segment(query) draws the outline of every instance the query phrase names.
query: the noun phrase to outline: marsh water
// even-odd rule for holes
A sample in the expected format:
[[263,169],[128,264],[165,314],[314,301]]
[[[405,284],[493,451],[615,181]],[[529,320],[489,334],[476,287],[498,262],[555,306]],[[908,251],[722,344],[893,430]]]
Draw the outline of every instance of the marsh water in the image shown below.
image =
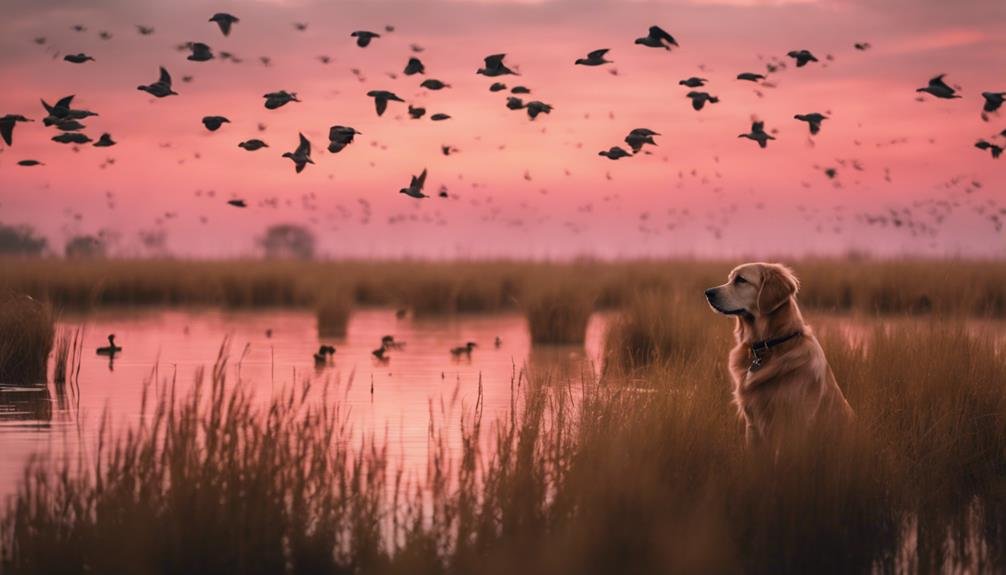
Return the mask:
[[[305,310],[225,311],[214,309],[104,311],[62,318],[61,329],[83,329],[83,350],[76,393],[56,393],[52,386],[0,387],[0,498],[13,493],[30,457],[72,454],[95,443],[104,416],[114,430],[138,423],[145,385],[156,394],[173,381],[177,396],[190,389],[199,369],[212,367],[224,345],[228,356],[228,381],[250,387],[257,401],[267,401],[294,382],[313,381],[317,389],[327,386],[330,397],[340,400],[356,435],[373,433],[386,439],[391,457],[421,473],[427,460],[431,419],[450,430],[460,428],[460,418],[481,397],[483,417],[492,420],[510,407],[516,374],[526,369],[577,382],[588,381],[600,368],[604,329],[610,315],[596,313],[590,321],[584,346],[533,348],[524,318],[520,313],[397,318],[391,309],[355,310],[343,337],[319,337],[314,313]],[[812,323],[851,340],[863,340],[880,321],[845,317],[809,317]],[[405,344],[388,352],[388,361],[378,361],[372,354],[386,334]],[[124,350],[112,359],[95,353],[111,332]],[[322,343],[336,346],[334,358],[322,367],[316,366],[312,355]],[[471,340],[477,344],[470,355],[453,356],[449,351]],[[975,329],[1004,333],[999,324],[976,324]],[[885,320],[887,325],[925,320]]]

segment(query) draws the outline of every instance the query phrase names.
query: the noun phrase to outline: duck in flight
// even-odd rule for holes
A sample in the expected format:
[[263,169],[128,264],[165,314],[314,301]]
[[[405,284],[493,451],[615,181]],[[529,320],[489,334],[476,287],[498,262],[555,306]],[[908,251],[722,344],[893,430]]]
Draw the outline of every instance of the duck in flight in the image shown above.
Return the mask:
[[787,53],[789,57],[795,59],[797,68],[803,67],[810,62],[818,62],[818,59],[808,50],[794,50]]
[[683,80],[679,81],[679,85],[685,86],[690,88],[694,88],[703,87],[708,80],[704,78],[696,77],[693,76]]
[[311,142],[301,133],[299,133],[299,144],[297,148],[294,152],[287,152],[283,154],[283,158],[288,158],[294,161],[296,173],[301,173],[308,163],[315,164],[311,158]]
[[829,119],[822,114],[814,112],[815,113],[803,114],[796,114],[794,118],[801,121],[808,122],[810,133],[814,135],[818,134],[820,130],[822,121]]
[[691,99],[693,109],[699,111],[703,109],[706,103],[715,104],[719,102],[718,97],[710,95],[709,93],[700,91],[691,91],[686,94],[687,98]]
[[497,77],[503,75],[516,75],[518,74],[506,66],[503,62],[506,54],[501,53],[488,56],[484,58],[484,67],[478,69],[476,73],[490,77]]
[[355,37],[357,46],[361,48],[365,48],[371,43],[372,39],[380,37],[380,34],[368,31],[355,31],[351,33],[351,37]]
[[647,128],[636,128],[629,133],[624,140],[630,147],[634,154],[639,153],[642,149],[643,145],[648,144],[656,146],[656,142],[653,140],[653,136],[661,134]]
[[637,38],[634,43],[640,45],[652,48],[661,48],[670,51],[672,46],[679,47],[679,45],[673,36],[658,26],[654,25],[649,28],[647,36]]
[[263,141],[259,139],[249,139],[238,144],[238,146],[247,151],[255,151],[268,146],[268,144]]
[[417,199],[429,197],[421,192],[425,184],[427,175],[427,171],[425,168],[419,176],[412,176],[409,187],[400,189],[400,193]]
[[224,36],[229,36],[232,25],[239,22],[238,18],[228,13],[215,13],[209,20],[209,22],[215,22]]
[[403,71],[403,75],[409,76],[417,74],[425,74],[425,66],[419,58],[415,57],[410,57]]
[[223,116],[206,116],[202,118],[202,122],[206,129],[212,132],[216,131],[225,123],[230,123],[229,119]]
[[81,64],[90,61],[95,61],[94,58],[84,53],[80,53],[76,54],[68,54],[64,56],[64,61],[76,64]]
[[995,144],[993,144],[984,139],[979,139],[975,144],[975,148],[982,150],[989,150],[991,153],[993,159],[998,159],[1004,150],[1004,148]]
[[579,58],[575,61],[575,65],[592,66],[599,66],[605,64],[613,63],[613,62],[604,58],[609,49],[598,49],[588,53],[586,58]]
[[374,98],[376,111],[378,116],[382,116],[385,111],[386,111],[389,101],[406,102],[394,93],[386,90],[372,90],[367,93],[367,96]]
[[0,135],[7,146],[11,146],[13,139],[13,132],[15,127],[18,122],[30,122],[35,121],[18,114],[8,114],[0,117]]
[[280,91],[264,94],[265,101],[264,105],[266,109],[273,110],[277,109],[291,102],[296,102],[300,103],[296,93],[288,92],[284,90],[280,90]]
[[943,80],[946,74],[941,74],[931,79],[930,79],[927,86],[917,89],[916,92],[922,92],[927,93],[941,99],[949,99],[962,98],[957,94],[955,89],[948,85]]
[[329,138],[330,142],[328,148],[329,153],[338,153],[348,145],[353,142],[354,136],[361,133],[351,127],[335,125],[331,127],[329,133]]
[[768,140],[776,140],[773,136],[764,131],[764,121],[756,121],[752,123],[751,131],[748,133],[738,135],[739,138],[746,138],[758,142],[759,146],[763,149],[767,147]]
[[611,160],[618,160],[622,158],[632,156],[628,152],[619,146],[613,146],[607,150],[603,150],[598,153],[599,157],[600,156],[606,157]]
[[749,72],[742,72],[736,76],[736,80],[741,80],[754,82],[758,82],[765,79],[765,75]]
[[96,351],[97,355],[102,355],[113,356],[117,353],[121,352],[123,348],[115,345],[115,334],[109,334],[107,337],[109,344],[108,346],[98,347]]
[[109,147],[113,146],[118,143],[114,141],[109,133],[103,133],[99,138],[92,146],[101,148],[105,147]]
[[172,95],[179,95],[172,90],[172,80],[170,75],[164,67],[159,67],[159,80],[149,85],[139,85],[137,89],[148,93],[157,98],[163,98]]

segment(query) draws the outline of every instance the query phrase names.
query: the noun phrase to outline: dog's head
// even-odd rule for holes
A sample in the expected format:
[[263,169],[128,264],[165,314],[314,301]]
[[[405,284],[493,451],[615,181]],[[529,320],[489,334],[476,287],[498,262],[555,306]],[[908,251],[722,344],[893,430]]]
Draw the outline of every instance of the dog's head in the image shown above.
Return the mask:
[[751,317],[767,316],[776,311],[798,292],[799,282],[791,270],[781,264],[763,263],[749,263],[737,267],[729,274],[727,283],[706,290],[705,295],[711,307],[721,314]]

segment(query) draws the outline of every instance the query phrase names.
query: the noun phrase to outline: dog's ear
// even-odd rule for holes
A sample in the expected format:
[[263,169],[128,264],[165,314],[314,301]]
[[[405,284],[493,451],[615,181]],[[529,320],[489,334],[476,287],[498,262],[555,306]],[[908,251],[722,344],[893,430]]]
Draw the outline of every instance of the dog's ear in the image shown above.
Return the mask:
[[795,295],[799,288],[799,283],[793,272],[784,266],[776,264],[764,266],[762,273],[762,279],[757,300],[758,310],[761,315],[767,315],[775,311],[787,301],[790,297]]

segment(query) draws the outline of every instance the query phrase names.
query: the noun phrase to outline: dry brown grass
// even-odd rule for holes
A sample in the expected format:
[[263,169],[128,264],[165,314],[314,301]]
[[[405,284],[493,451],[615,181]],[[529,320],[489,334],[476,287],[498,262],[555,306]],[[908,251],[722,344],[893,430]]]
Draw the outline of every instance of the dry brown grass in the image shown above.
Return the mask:
[[323,291],[315,305],[318,331],[320,337],[345,337],[353,307],[353,295],[349,290],[342,288],[336,288]]
[[535,282],[527,291],[521,303],[528,321],[528,325],[532,343],[538,345],[563,345],[582,344],[585,340],[587,328],[594,306],[595,299],[589,286],[576,285],[564,280],[547,280]]
[[47,363],[49,354],[52,349],[55,332],[55,318],[51,307],[27,296],[11,293],[0,293],[0,384],[38,384],[47,382]]

